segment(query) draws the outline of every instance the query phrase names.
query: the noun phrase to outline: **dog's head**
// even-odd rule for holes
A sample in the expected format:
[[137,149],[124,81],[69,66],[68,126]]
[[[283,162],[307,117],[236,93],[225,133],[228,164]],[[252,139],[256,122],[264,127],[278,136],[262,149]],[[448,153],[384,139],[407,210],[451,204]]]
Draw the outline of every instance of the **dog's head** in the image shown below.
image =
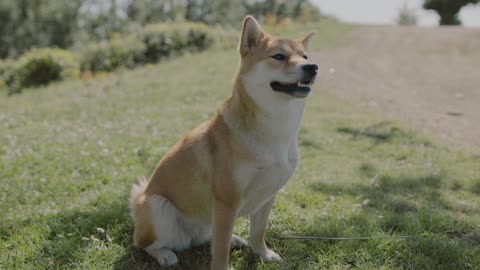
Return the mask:
[[263,32],[256,20],[250,16],[244,18],[239,49],[241,57],[240,75],[246,85],[247,90],[254,99],[262,97],[278,96],[284,98],[303,98],[307,96],[311,90],[311,86],[315,80],[318,67],[308,60],[307,50],[308,44],[314,34],[313,31],[298,41],[282,38],[277,38]]

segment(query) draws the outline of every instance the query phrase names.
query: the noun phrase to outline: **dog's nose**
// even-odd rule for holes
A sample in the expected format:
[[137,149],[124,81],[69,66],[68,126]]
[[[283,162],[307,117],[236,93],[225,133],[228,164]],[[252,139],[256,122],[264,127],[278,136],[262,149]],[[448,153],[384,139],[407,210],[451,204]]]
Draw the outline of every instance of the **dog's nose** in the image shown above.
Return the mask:
[[302,68],[303,71],[307,72],[311,75],[315,75],[317,74],[318,66],[314,64],[306,64],[308,65],[304,65]]

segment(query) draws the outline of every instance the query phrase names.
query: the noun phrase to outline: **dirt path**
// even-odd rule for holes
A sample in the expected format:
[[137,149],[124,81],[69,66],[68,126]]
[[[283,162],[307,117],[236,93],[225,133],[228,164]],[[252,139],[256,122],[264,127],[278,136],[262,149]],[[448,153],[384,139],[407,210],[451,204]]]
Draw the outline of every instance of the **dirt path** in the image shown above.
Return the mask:
[[453,27],[437,28],[388,27],[386,26],[363,26],[350,33],[351,44],[344,48],[319,52],[314,57],[320,68],[320,81],[329,86],[340,96],[390,116],[409,122],[421,130],[473,151],[480,152],[480,29],[468,29]]

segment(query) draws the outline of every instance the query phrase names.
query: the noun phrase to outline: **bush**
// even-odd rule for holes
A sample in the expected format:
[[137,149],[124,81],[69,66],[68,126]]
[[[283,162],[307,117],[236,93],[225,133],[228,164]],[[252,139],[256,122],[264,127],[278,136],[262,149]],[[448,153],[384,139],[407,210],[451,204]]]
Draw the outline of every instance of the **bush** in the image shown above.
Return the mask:
[[402,25],[417,25],[418,19],[418,18],[414,9],[409,8],[405,3],[404,6],[400,9],[399,14],[397,20],[397,24]]
[[155,24],[146,26],[138,33],[132,34],[125,36],[119,36],[111,40],[98,43],[91,43],[81,52],[82,58],[81,64],[82,70],[89,70],[93,72],[102,71],[111,71],[120,67],[124,67],[131,68],[141,64],[158,62],[162,59],[188,51],[199,51],[207,49],[214,43],[216,36],[215,31],[208,27],[202,24],[190,23],[183,23],[181,24]]
[[206,49],[212,45],[215,39],[215,35],[212,29],[202,24],[188,23],[182,24],[155,24],[146,26],[140,34],[141,39],[145,45],[146,49],[145,54],[145,60],[150,63],[156,62],[163,58],[186,51],[200,51]]
[[79,65],[73,54],[65,50],[44,48],[45,49],[33,49],[23,54],[15,64],[15,66],[12,72],[12,77],[10,82],[6,83],[12,90],[16,91],[23,88],[36,86],[45,85],[53,81],[62,80],[67,78],[76,77],[79,73]]
[[92,43],[88,45],[86,49],[81,52],[82,60],[81,66],[82,70],[89,70],[93,72],[100,71],[111,71],[122,66],[129,68],[131,68],[144,61],[145,48],[144,44],[133,35],[123,36],[116,37],[110,40],[98,43]]
[[0,89],[1,89],[7,88],[7,85],[11,85],[13,82],[13,76],[14,66],[15,62],[10,60],[0,60]]
[[45,85],[50,82],[78,76],[81,70],[94,72],[103,71],[109,72],[120,67],[130,68],[147,63],[155,63],[162,59],[188,51],[200,51],[209,48],[220,36],[219,32],[202,24],[190,23],[180,24],[158,24],[146,26],[138,33],[114,37],[110,40],[98,43],[91,43],[80,53],[81,57],[80,65],[72,53],[59,49],[33,49],[23,54],[18,61],[0,61],[0,88],[7,87],[10,93],[19,92],[22,88]]

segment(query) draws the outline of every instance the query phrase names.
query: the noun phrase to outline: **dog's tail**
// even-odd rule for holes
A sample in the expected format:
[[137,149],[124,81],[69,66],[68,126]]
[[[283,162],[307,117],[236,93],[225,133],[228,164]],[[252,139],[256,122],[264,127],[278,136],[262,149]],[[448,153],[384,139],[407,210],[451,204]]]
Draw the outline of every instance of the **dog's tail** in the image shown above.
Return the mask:
[[153,226],[151,213],[149,205],[145,191],[147,187],[148,182],[146,178],[142,176],[139,180],[137,184],[133,184],[131,189],[129,201],[130,213],[132,218],[134,222],[134,229],[133,238],[134,246],[141,248],[145,248],[149,246],[155,239],[155,235]]
[[137,205],[143,203],[139,201],[143,201],[144,196],[144,192],[147,186],[148,182],[148,180],[144,177],[140,177],[137,184],[133,184],[130,193],[129,204],[130,212],[132,216],[132,218],[134,218],[136,207]]

